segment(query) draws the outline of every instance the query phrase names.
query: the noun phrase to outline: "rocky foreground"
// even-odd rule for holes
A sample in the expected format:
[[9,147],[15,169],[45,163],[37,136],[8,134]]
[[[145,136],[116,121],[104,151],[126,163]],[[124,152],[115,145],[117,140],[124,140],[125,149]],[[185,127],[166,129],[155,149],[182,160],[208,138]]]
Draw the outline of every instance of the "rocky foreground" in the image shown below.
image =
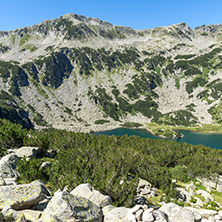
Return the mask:
[[[216,205],[215,210],[201,209],[205,203],[211,203],[215,200],[210,193],[214,185],[210,184],[202,183],[208,186],[206,190],[197,189],[193,183],[186,185],[185,189],[175,185],[175,187],[179,192],[178,199],[179,201],[188,203],[190,207],[182,207],[172,202],[170,203],[160,202],[156,206],[151,204],[149,198],[158,195],[155,188],[147,181],[140,179],[137,188],[137,194],[134,199],[136,205],[132,208],[116,207],[112,206],[112,199],[108,196],[102,194],[96,190],[89,184],[81,184],[70,192],[65,188],[57,191],[53,194],[48,186],[39,180],[26,184],[18,185],[15,180],[20,176],[16,169],[16,164],[20,157],[28,159],[35,158],[38,153],[38,147],[20,147],[22,148],[8,150],[8,154],[0,160],[0,173],[1,177],[0,186],[0,221],[14,221],[45,222],[52,221],[56,222],[67,221],[72,222],[76,221],[107,222],[131,222],[140,222],[138,221],[149,222],[155,221],[164,222],[177,222],[181,221],[190,222],[213,222],[222,221],[222,213],[220,204],[215,202]],[[51,162],[44,162],[40,167],[50,167]],[[197,193],[200,198],[192,198]],[[48,153],[52,158],[54,153]],[[221,187],[217,186],[218,192]]]

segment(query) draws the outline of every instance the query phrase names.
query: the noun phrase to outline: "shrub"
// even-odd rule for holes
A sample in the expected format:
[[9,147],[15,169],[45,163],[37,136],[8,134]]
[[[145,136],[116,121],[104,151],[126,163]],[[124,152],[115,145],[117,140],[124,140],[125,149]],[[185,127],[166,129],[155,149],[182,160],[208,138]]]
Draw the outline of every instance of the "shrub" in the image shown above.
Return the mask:
[[24,157],[23,159],[19,160],[17,164],[18,170],[19,174],[20,172],[19,180],[26,183],[29,183],[33,181],[38,179],[44,181],[48,181],[49,177],[48,171],[47,168],[42,168],[40,167],[43,161],[44,160],[38,159],[31,159],[27,161]]
[[0,152],[0,156],[2,156],[7,149],[14,147],[19,147],[23,145],[23,141],[26,137],[27,135],[27,131],[26,129],[22,129],[22,126],[18,124],[14,124],[9,121],[4,119],[0,119],[0,148],[1,148]]
[[172,176],[173,178],[183,182],[187,182],[190,181],[191,178],[189,176],[187,172],[186,168],[178,165],[178,166],[175,167],[170,170],[170,171],[172,174]]
[[97,120],[93,123],[98,124],[102,124],[110,122],[109,120],[99,119],[101,120]]

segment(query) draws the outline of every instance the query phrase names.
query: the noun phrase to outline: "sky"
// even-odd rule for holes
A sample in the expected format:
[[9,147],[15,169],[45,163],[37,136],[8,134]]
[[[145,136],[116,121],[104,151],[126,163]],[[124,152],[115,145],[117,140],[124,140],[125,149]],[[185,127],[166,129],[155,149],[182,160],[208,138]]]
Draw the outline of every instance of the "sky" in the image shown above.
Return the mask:
[[28,0],[0,0],[0,31],[8,31],[14,29],[41,23],[44,20],[57,18],[68,13],[83,15],[87,17],[91,17],[98,18],[104,21],[110,22],[114,25],[127,26],[137,30],[155,28],[155,27],[166,26],[183,22],[187,23],[192,29],[198,26],[213,24],[222,24],[222,0],[77,0]]

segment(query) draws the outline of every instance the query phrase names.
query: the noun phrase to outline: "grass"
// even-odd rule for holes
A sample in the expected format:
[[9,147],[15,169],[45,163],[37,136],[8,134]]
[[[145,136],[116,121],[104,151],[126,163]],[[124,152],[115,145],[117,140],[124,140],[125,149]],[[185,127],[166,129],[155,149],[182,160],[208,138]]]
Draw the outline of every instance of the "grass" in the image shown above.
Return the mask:
[[176,127],[174,127],[169,125],[162,124],[152,123],[148,123],[146,124],[149,131],[154,134],[158,136],[167,137],[172,137],[173,134],[175,134],[177,133],[172,130]]
[[22,48],[20,51],[23,50],[30,50],[30,52],[33,52],[38,49],[37,47],[31,44],[27,44],[23,47]]
[[212,194],[213,197],[216,202],[220,203],[221,206],[222,204],[222,192],[213,191]]
[[27,34],[25,34],[20,40],[19,45],[20,47],[24,45],[26,43],[27,43],[31,36]]

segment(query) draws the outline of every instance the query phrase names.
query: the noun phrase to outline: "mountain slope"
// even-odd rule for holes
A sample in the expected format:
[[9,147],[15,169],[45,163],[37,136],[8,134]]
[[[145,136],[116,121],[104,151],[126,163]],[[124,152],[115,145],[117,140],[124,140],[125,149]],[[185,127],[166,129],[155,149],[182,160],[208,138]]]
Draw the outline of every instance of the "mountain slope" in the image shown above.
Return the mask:
[[[11,110],[18,114],[14,119],[21,122],[25,122],[31,127],[47,127],[64,128],[75,131],[85,131],[107,129],[115,127],[126,122],[137,122],[143,124],[153,122],[181,126],[187,126],[205,124],[220,124],[222,119],[221,113],[222,69],[222,48],[221,35],[222,25],[199,26],[193,30],[183,23],[165,27],[159,27],[148,30],[136,30],[126,27],[115,26],[97,19],[72,14],[68,14],[56,19],[42,22],[41,24],[14,30],[9,32],[0,32],[0,88],[2,95],[7,95],[7,100],[0,96],[0,113],[4,111],[4,117],[9,118]],[[23,111],[26,115],[18,115],[19,111]]]

